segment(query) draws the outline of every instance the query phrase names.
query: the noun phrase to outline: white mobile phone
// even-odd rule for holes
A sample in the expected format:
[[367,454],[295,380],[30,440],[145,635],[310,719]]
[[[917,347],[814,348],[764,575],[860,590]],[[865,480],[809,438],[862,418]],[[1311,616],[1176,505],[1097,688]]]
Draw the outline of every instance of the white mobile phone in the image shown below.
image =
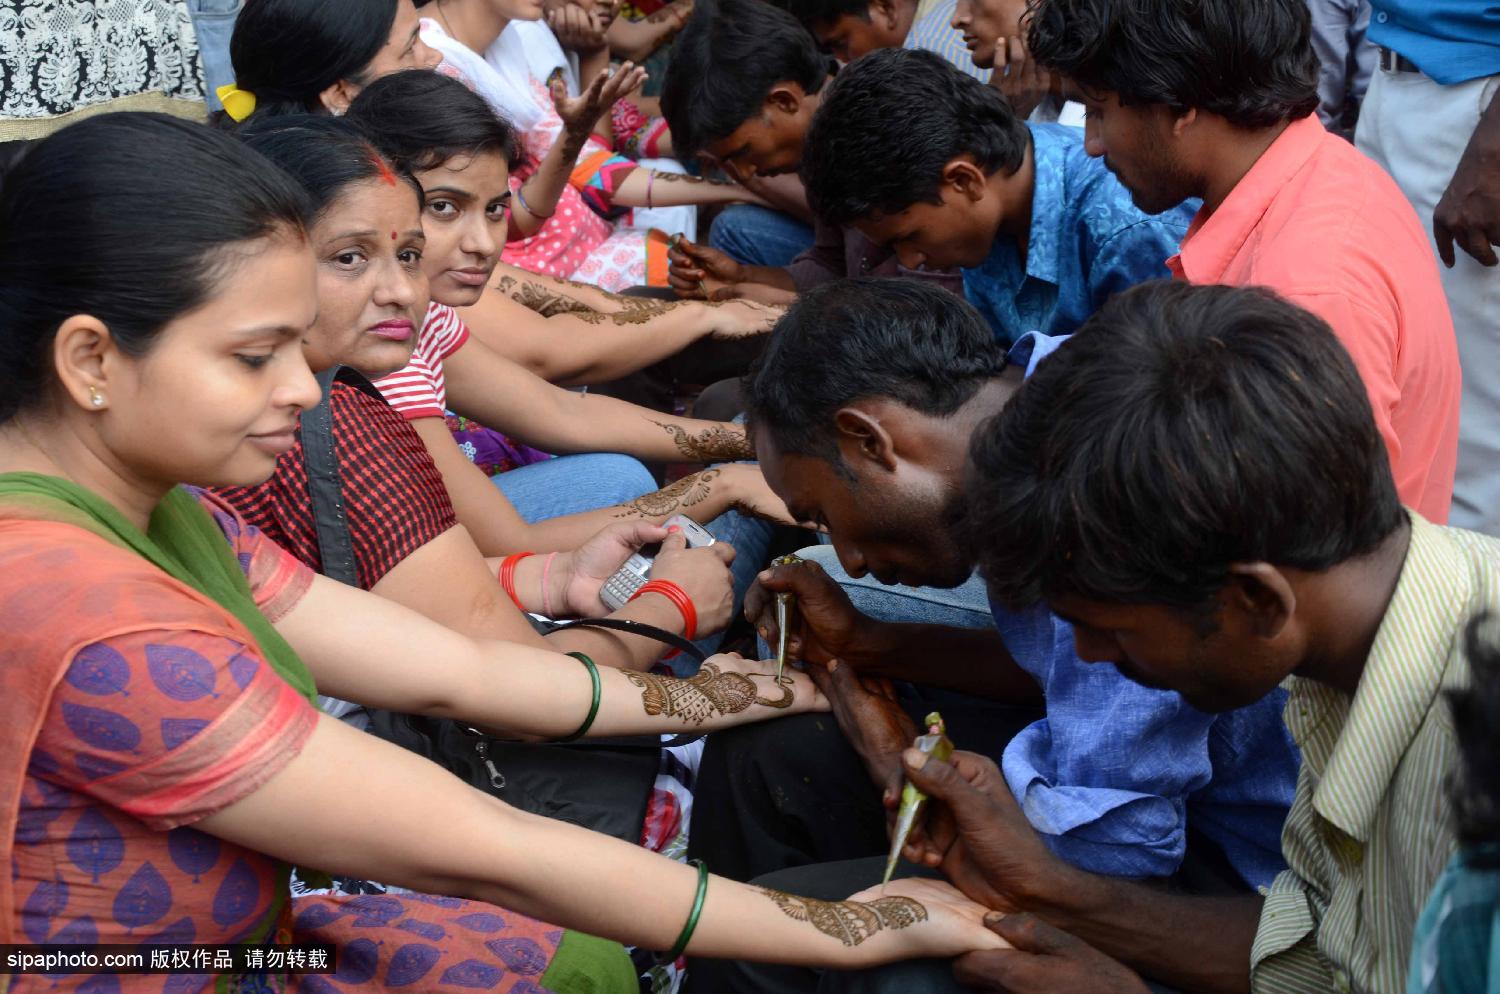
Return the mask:
[[[655,557],[660,550],[660,543],[653,543],[645,546],[633,554],[617,572],[600,588],[600,600],[612,611],[619,609],[648,581]],[[666,527],[679,527],[685,536],[688,547],[696,548],[714,545],[715,539],[702,526],[683,515],[674,515],[665,522]]]

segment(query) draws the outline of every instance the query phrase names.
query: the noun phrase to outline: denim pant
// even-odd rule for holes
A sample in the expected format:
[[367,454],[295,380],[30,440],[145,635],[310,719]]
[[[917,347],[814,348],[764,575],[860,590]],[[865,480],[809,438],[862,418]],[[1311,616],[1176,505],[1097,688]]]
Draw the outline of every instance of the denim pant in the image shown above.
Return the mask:
[[196,33],[205,80],[206,98],[210,110],[218,110],[222,106],[216,94],[217,87],[234,82],[234,73],[230,57],[230,42],[235,22],[243,0],[188,0],[187,4]]
[[813,230],[809,225],[780,212],[753,205],[735,205],[724,209],[714,220],[708,236],[708,245],[725,253],[743,264],[776,267],[788,266],[794,258],[813,245]]
[[983,580],[976,575],[957,588],[948,589],[883,585],[871,575],[853,580],[843,569],[831,544],[822,544],[797,551],[802,558],[816,561],[849,595],[855,607],[866,615],[886,622],[934,624],[962,628],[988,628],[994,624]]
[[655,480],[641,463],[633,457],[611,453],[590,453],[563,456],[525,466],[496,475],[492,480],[526,521],[533,524],[548,519],[595,510],[630,501],[656,489]]
[[[656,482],[641,463],[630,456],[607,453],[592,453],[559,457],[501,473],[491,479],[526,521],[530,523],[625,503],[656,489]],[[734,616],[738,614],[750,582],[765,565],[771,532],[769,525],[729,510],[705,526],[718,542],[730,543],[737,552],[731,571],[734,587]],[[666,662],[679,676],[691,676],[698,664],[683,655]],[[722,631],[694,642],[708,655],[718,650],[723,638]]]

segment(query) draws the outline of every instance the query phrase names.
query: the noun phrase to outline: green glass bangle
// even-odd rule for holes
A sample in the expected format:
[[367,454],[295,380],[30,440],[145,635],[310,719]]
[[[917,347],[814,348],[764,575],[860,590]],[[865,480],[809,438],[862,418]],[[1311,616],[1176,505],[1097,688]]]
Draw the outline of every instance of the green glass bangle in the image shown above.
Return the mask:
[[697,889],[690,913],[682,930],[672,948],[667,952],[657,957],[657,965],[665,965],[675,962],[685,951],[696,929],[704,906],[709,875],[706,863],[701,859],[694,859],[689,862],[698,869],[698,878]]
[[585,719],[580,727],[572,734],[566,737],[554,740],[559,743],[571,742],[581,738],[588,732],[596,718],[600,707],[602,692],[601,678],[595,663],[588,655],[577,651],[573,651],[566,654],[581,661],[588,670],[592,685],[592,699],[590,708]]

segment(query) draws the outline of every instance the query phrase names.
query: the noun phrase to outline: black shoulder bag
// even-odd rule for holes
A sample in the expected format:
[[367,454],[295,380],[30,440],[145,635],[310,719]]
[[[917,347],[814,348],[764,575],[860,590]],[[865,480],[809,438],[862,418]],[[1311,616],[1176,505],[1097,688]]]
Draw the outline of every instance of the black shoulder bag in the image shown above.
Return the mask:
[[[594,738],[564,745],[520,742],[494,738],[457,721],[369,709],[369,732],[428,758],[475,787],[529,812],[561,820],[638,844],[664,743],[657,736]],[[299,430],[324,575],[352,586],[358,586],[344,505],[330,406],[333,381],[342,382],[380,398],[379,391],[355,370],[343,367],[318,375],[324,399],[303,415]],[[628,620],[607,618],[561,623],[531,621],[543,634],[569,627],[605,628],[656,639],[703,661],[702,651],[676,634]],[[679,736],[671,744],[690,742],[695,736]]]

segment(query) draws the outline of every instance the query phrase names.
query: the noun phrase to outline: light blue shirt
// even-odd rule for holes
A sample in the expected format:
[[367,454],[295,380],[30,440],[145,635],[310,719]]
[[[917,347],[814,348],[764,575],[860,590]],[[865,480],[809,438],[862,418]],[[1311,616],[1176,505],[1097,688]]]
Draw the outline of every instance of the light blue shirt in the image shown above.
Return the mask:
[[1439,84],[1451,85],[1500,73],[1500,4],[1489,0],[1371,0],[1372,14],[1367,36],[1372,43],[1404,55]]
[[988,257],[978,267],[962,270],[965,296],[984,316],[1000,341],[1010,345],[1022,332],[1036,330],[1051,335],[1071,334],[1112,294],[1148,280],[1171,277],[1164,262],[1175,253],[1200,202],[1193,199],[1159,215],[1148,215],[1134,206],[1129,193],[1099,159],[1086,154],[1080,129],[1050,124],[1028,124],[1032,135],[1035,178],[1030,235],[1024,264],[1014,240],[1007,236],[996,237]]
[[[1281,827],[1293,798],[1301,758],[1280,715],[1287,696],[1281,689],[1250,706],[1220,715],[1195,710],[1175,692],[1151,689],[1129,680],[1113,665],[1085,663],[1076,655],[1071,627],[1042,606],[1016,614],[991,604],[995,625],[1014,661],[1036,679],[1046,698],[1046,716],[1021,731],[1008,745],[1001,759],[1002,772],[1031,824],[1058,857],[1087,871],[1122,877],[1168,876],[1177,871],[1186,850],[1188,824],[1221,848],[1233,867],[1251,887],[1267,886],[1286,865],[1281,856]],[[1013,346],[1007,357],[1028,375],[1067,339],[1029,333]]]
[[992,70],[979,68],[974,64],[961,32],[951,26],[956,7],[956,0],[937,0],[920,4],[903,46],[908,49],[921,49],[935,53],[966,74],[987,83],[991,78]]

